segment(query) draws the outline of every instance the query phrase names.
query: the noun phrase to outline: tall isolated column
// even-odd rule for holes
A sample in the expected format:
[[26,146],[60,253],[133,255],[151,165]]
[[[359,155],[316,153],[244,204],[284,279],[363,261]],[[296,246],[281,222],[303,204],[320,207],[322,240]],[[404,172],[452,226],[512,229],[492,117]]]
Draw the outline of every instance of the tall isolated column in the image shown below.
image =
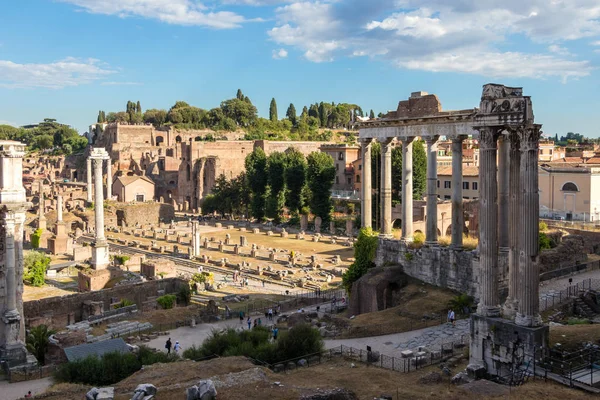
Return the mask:
[[5,254],[6,284],[6,314],[13,316],[18,316],[19,314],[17,308],[17,295],[16,270],[15,247],[15,222],[14,215],[8,214],[5,220]]
[[427,203],[426,208],[427,212],[426,231],[426,244],[433,246],[438,245],[438,217],[437,204],[438,200],[437,193],[437,144],[438,136],[428,137],[425,139],[427,146]]
[[498,232],[499,252],[509,252],[509,246],[509,184],[510,166],[509,168],[510,145],[509,139],[506,135],[501,135],[498,142],[498,184],[499,196],[498,206],[499,210],[498,223]]
[[93,200],[92,193],[92,162],[91,158],[87,158],[87,171],[86,169],[87,175],[87,200],[90,204]]
[[481,289],[480,300],[477,310],[478,314],[489,317],[498,317],[500,313],[498,286],[498,254],[497,231],[498,210],[497,203],[497,132],[496,128],[479,128],[480,134],[480,214],[479,237],[481,280]]
[[371,155],[372,139],[361,139],[362,167],[362,179],[361,192],[362,190],[361,203],[362,227],[372,227],[372,196]]
[[39,208],[38,213],[39,211],[38,220],[38,228],[46,231],[47,225],[45,214],[45,203],[44,190],[43,181],[39,180]]
[[401,240],[404,242],[412,242],[413,238],[413,155],[413,145],[414,137],[406,137],[402,142],[402,150],[403,154],[402,163],[402,235]]
[[106,182],[107,192],[106,199],[109,200],[113,199],[112,198],[112,167],[111,160],[110,157],[107,161],[107,184]]
[[95,196],[94,200],[95,218],[95,238],[97,242],[105,240],[104,232],[104,228],[103,185],[102,179],[103,173],[103,159],[96,158],[93,159],[94,167],[94,176]]
[[514,319],[517,313],[520,293],[519,292],[519,238],[521,221],[520,212],[521,203],[520,164],[521,155],[520,152],[520,142],[519,135],[515,132],[511,132],[508,138],[510,142],[509,173],[509,254],[508,295],[503,310],[504,317],[508,319]]
[[62,222],[63,218],[63,199],[61,195],[58,195],[57,198],[57,222]]
[[392,146],[392,142],[393,138],[387,138],[386,140],[381,142],[381,210],[382,219],[380,236],[387,238],[392,238],[392,164],[391,160]]
[[457,250],[463,249],[463,229],[464,225],[463,202],[463,144],[464,136],[460,135],[452,139],[452,211],[451,234],[451,247]]
[[517,315],[515,319],[515,323],[522,326],[536,327],[542,325],[542,320],[539,314],[539,264],[538,260],[539,246],[539,195],[538,172],[538,156],[540,132],[541,125],[534,125],[523,130],[521,138],[521,163],[520,167],[522,190],[519,243],[520,254],[519,265],[520,295]]

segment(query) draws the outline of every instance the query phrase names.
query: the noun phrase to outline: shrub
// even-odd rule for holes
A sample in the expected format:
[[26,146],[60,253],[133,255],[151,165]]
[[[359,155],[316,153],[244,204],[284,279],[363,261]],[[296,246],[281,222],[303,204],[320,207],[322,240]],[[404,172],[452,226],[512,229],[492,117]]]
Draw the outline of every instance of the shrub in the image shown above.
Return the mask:
[[24,261],[24,272],[23,277],[24,281],[34,286],[39,287],[43,286],[45,282],[46,271],[51,259],[43,253],[38,251],[30,251],[25,254]]
[[578,318],[569,318],[568,322],[566,323],[569,325],[577,325],[590,324],[590,321],[586,319]]
[[38,249],[40,245],[40,239],[43,232],[43,230],[39,228],[32,233],[30,238],[31,240],[31,245],[33,249]]
[[343,276],[343,284],[347,291],[350,292],[353,283],[364,275],[371,268],[375,266],[373,260],[374,260],[378,244],[378,238],[376,233],[370,228],[361,228],[358,238],[354,246],[354,253],[355,261],[350,266]]
[[286,332],[283,333],[277,342],[277,356],[281,357],[280,361],[294,358],[322,351],[323,349],[323,341],[318,330],[317,330],[308,324],[300,324]]
[[114,259],[118,265],[124,265],[130,258],[130,256],[124,255],[114,255]]
[[56,332],[53,330],[49,330],[47,326],[42,324],[38,326],[31,328],[28,333],[26,339],[26,344],[27,350],[33,354],[42,365],[46,364],[45,363],[45,355],[48,349],[49,341],[49,336]]
[[542,221],[540,222],[539,223],[539,231],[542,232],[546,232],[548,229],[548,224]]
[[454,310],[457,314],[468,315],[471,311],[474,306],[474,298],[468,295],[463,293],[463,294],[458,295],[451,299],[448,303],[448,307]]
[[187,306],[189,303],[191,299],[191,291],[189,285],[185,285],[180,288],[180,289],[176,296],[177,300],[177,303],[180,303]]
[[122,299],[119,303],[114,306],[114,309],[117,309],[133,305],[135,304],[131,301],[127,299]]
[[543,232],[539,232],[539,250],[551,249],[552,247],[551,241],[547,234]]
[[176,300],[176,296],[174,295],[165,295],[158,298],[157,299],[157,303],[164,309],[169,309],[173,308],[174,305]]

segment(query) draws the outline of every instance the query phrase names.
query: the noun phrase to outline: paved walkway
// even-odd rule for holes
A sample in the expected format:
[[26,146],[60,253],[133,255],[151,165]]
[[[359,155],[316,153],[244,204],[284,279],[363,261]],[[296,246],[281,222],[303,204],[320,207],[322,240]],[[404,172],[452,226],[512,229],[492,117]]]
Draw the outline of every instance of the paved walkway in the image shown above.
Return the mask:
[[44,393],[43,392],[53,384],[52,378],[44,378],[30,381],[14,383],[8,383],[8,381],[0,381],[0,400],[15,400],[23,398],[30,390],[33,395]]

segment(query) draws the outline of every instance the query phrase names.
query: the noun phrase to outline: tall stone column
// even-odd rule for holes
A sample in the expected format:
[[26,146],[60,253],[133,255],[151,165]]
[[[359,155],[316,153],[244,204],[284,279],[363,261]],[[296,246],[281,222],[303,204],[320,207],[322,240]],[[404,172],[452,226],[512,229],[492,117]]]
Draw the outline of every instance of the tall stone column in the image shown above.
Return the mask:
[[519,247],[520,252],[519,267],[519,276],[521,284],[519,291],[520,295],[517,315],[514,323],[523,326],[533,327],[543,325],[539,312],[539,264],[538,260],[539,244],[539,195],[538,172],[538,156],[540,132],[541,125],[535,125],[524,129],[521,133],[521,163],[520,168],[522,197],[521,201]]
[[497,128],[479,128],[480,134],[480,212],[479,239],[481,280],[480,284],[481,292],[477,313],[483,316],[496,317],[500,316],[498,285],[498,258],[497,225],[498,214],[497,199],[497,166],[496,162],[497,156]]
[[63,218],[63,199],[61,195],[58,195],[57,198],[57,222],[62,222]]
[[520,169],[520,142],[519,135],[515,132],[511,132],[508,138],[510,143],[509,172],[509,262],[508,287],[508,295],[503,308],[503,314],[506,319],[514,319],[518,310],[519,294],[519,242],[520,226],[521,222],[520,217],[521,198]]
[[45,199],[44,192],[43,181],[39,181],[39,199],[38,222],[38,228],[44,230],[44,232],[47,228],[47,223],[45,215]]
[[463,189],[462,185],[463,181],[463,141],[465,137],[460,135],[452,139],[452,211],[451,234],[451,246],[453,249],[460,250],[463,246],[463,230],[464,224],[463,201]]
[[363,139],[361,142],[362,164],[362,179],[361,192],[362,190],[361,203],[362,227],[372,227],[372,186],[371,179],[372,181],[371,162],[371,153],[372,139]]
[[437,193],[437,144],[438,136],[428,137],[425,139],[427,146],[427,201],[426,244],[432,246],[438,245],[438,219],[437,204],[438,200]]
[[413,173],[413,145],[414,137],[407,137],[402,140],[402,150],[403,154],[402,163],[402,235],[401,240],[404,242],[412,242],[413,238]]
[[87,158],[87,171],[86,169],[87,175],[87,200],[90,204],[93,200],[92,193],[92,185],[93,187],[92,180],[92,162],[91,158]]
[[16,294],[16,274],[15,243],[15,222],[14,215],[7,214],[4,223],[5,235],[4,239],[5,243],[5,252],[4,259],[5,257],[6,280],[6,311],[5,315],[14,315],[18,316]]
[[510,147],[510,141],[508,137],[504,135],[501,135],[498,142],[498,186],[499,194],[498,209],[499,213],[498,218],[498,232],[499,252],[509,252],[509,181],[510,169],[509,165]]
[[392,138],[389,138],[381,142],[381,214],[382,216],[381,237],[390,238],[392,237],[392,165],[391,161],[392,145]]
[[105,240],[104,232],[104,228],[103,185],[103,167],[103,159],[93,159],[94,169],[94,178],[95,194],[94,203],[95,215],[95,235],[96,241]]
[[112,165],[110,157],[107,161],[107,181],[106,185],[107,189],[107,200],[111,200],[112,198]]

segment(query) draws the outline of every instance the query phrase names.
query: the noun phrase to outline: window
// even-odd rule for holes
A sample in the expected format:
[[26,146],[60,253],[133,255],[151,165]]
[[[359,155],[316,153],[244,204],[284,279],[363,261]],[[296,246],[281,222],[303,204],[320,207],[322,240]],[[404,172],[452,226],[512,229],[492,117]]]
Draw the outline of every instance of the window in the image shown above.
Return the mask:
[[146,201],[144,199],[144,195],[142,194],[137,194],[136,197],[136,201],[138,202],[142,202]]
[[446,189],[450,189],[451,187],[451,181],[444,181],[444,188]]
[[465,190],[469,190],[469,182],[463,182],[463,189]]
[[360,183],[360,175],[356,175],[356,183]]
[[451,198],[451,196],[449,195],[445,195],[444,198],[446,200],[450,200]]
[[440,188],[440,182],[441,181],[437,180],[437,188]]
[[472,182],[472,190],[478,190],[478,182]]
[[352,183],[351,177],[347,177],[347,184],[349,185],[353,184]]
[[339,163],[336,163],[336,169],[335,167],[336,171],[339,171]]
[[361,171],[362,169],[362,165],[361,163],[358,167],[358,170]]
[[343,152],[339,152],[338,156],[338,160],[344,160],[344,154]]
[[576,184],[572,182],[567,182],[562,186],[561,191],[570,192],[579,192],[579,190]]
[[335,181],[336,184],[339,184],[339,178],[340,177],[336,176]]

